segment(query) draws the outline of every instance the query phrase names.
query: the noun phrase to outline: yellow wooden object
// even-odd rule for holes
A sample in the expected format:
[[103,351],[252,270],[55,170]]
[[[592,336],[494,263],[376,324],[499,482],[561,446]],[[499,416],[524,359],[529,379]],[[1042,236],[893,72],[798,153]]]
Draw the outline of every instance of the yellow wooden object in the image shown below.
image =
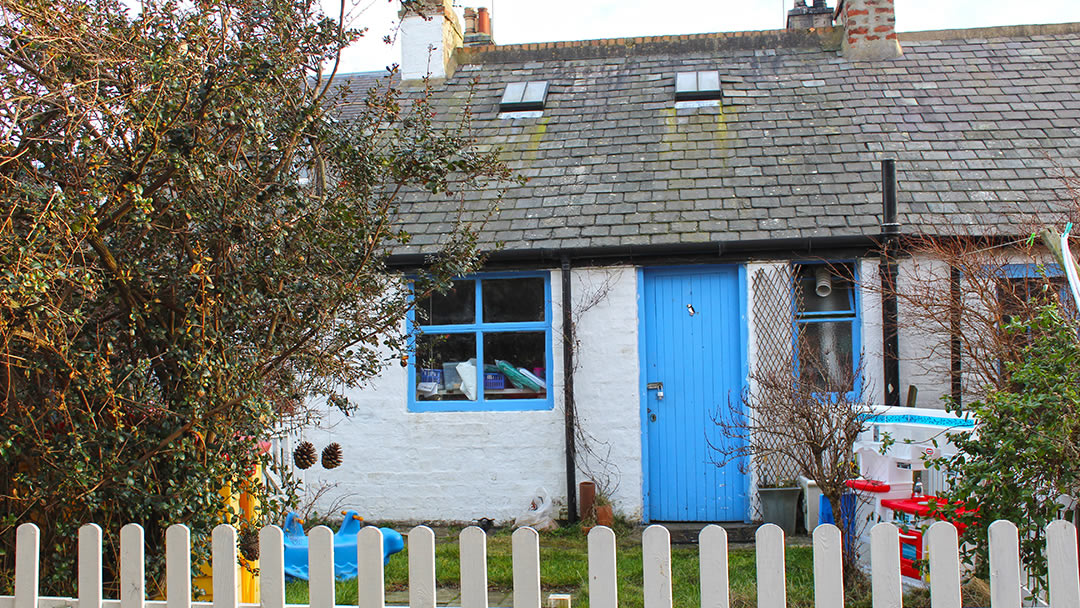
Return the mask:
[[[220,492],[226,506],[222,513],[222,522],[237,525],[240,521],[247,522],[254,520],[259,507],[257,499],[245,490],[235,494],[230,486],[225,486]],[[237,565],[240,603],[260,603],[258,567],[259,569],[259,560],[250,561],[241,556]],[[204,562],[198,565],[201,575],[194,578],[193,586],[200,601],[213,601],[212,569],[209,563]],[[261,467],[257,467],[244,486],[261,484]]]

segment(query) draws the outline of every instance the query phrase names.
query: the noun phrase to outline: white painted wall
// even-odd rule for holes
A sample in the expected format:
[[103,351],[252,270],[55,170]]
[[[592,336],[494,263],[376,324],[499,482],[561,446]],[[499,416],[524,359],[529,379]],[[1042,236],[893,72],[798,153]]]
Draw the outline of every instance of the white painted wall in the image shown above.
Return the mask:
[[[316,508],[321,512],[353,507],[368,519],[410,521],[471,521],[484,516],[500,521],[511,520],[527,508],[536,488],[545,487],[553,498],[566,505],[561,322],[561,272],[551,272],[553,339],[554,410],[539,411],[414,413],[407,411],[407,370],[393,364],[367,387],[346,394],[358,408],[351,417],[328,411],[320,426],[306,429],[301,435],[319,450],[334,440],[343,446],[344,464],[328,472],[318,465],[301,473],[309,501],[317,496]],[[579,364],[575,384],[580,420],[598,448],[607,450],[607,459],[614,464],[618,487],[613,499],[617,511],[636,519],[642,514],[642,473],[638,388],[636,271],[628,268],[573,270],[575,310],[600,286],[609,285],[608,295],[578,316]]]
[[[344,465],[328,472],[318,465],[301,474],[310,500],[318,494],[317,507],[321,513],[350,506],[371,520],[430,521],[471,521],[484,516],[500,521],[512,520],[526,508],[537,487],[545,487],[554,499],[566,505],[563,391],[561,272],[551,271],[554,409],[542,411],[412,413],[407,410],[407,370],[393,364],[367,386],[347,394],[359,409],[350,418],[329,411],[322,423],[301,433],[319,449],[335,440],[344,447]],[[643,514],[642,459],[639,382],[637,271],[633,266],[573,270],[573,315],[578,328],[575,392],[579,419],[593,449],[607,464],[583,454],[577,480],[609,477],[616,511],[636,520]],[[880,403],[883,399],[880,291],[865,284],[860,295],[863,360],[872,400]],[[909,381],[923,338],[905,330],[901,335],[901,355],[907,357],[901,381]],[[934,407],[935,394],[948,390],[947,375],[942,382],[920,384],[920,404]],[[878,280],[877,259],[858,261],[862,282]],[[752,273],[773,263],[748,264],[749,302],[753,302]],[[757,357],[756,335],[751,329],[748,358],[752,367]]]

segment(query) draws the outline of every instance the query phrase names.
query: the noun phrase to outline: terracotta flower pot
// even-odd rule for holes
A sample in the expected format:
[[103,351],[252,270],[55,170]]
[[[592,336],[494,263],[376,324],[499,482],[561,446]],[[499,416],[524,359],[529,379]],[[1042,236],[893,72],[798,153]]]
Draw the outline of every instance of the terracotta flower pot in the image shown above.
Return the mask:
[[605,505],[595,505],[594,508],[595,511],[597,524],[604,526],[610,527],[614,524],[613,509],[609,503]]

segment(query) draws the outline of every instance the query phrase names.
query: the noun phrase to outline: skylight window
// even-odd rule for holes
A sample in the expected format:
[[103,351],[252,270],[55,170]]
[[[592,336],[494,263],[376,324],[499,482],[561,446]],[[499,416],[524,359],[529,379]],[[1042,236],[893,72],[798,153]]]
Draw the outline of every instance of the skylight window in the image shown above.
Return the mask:
[[675,101],[698,100],[714,100],[721,99],[722,95],[719,72],[715,71],[683,72],[676,74],[676,86]]
[[507,112],[543,110],[548,88],[548,81],[531,81],[529,82],[515,82],[507,84],[500,102],[500,111]]

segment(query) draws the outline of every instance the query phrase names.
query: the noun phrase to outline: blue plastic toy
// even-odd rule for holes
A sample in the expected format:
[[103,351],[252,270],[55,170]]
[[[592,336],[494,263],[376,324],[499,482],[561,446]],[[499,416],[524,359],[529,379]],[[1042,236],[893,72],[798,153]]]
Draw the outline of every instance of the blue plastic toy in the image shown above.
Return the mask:
[[[345,519],[334,537],[334,565],[335,577],[342,580],[357,578],[357,536],[363,526],[363,519],[355,510],[343,511]],[[304,580],[308,580],[308,539],[302,528],[303,521],[296,513],[289,513],[286,519],[284,528],[285,536],[285,575]],[[401,551],[405,547],[401,534],[390,528],[380,527],[383,537],[384,564],[388,562],[390,555]]]

